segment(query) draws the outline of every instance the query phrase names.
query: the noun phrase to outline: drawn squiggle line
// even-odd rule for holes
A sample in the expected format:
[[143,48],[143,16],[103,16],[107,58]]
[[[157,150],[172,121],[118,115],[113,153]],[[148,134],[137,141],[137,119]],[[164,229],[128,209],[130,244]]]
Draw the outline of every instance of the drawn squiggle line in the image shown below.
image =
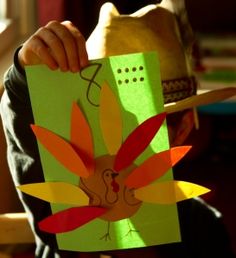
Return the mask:
[[105,173],[108,171],[112,171],[110,172],[114,173],[112,169],[105,169],[102,174],[102,179],[106,187],[105,188],[105,199],[107,203],[111,204],[115,204],[118,200],[118,194],[116,193],[114,193],[115,196],[114,201],[110,201],[108,196],[109,194],[109,187],[107,186],[107,182],[105,180]]
[[126,194],[129,194],[127,193],[128,191],[130,195],[132,190],[133,191],[135,189],[130,189],[125,186],[123,190],[123,198],[125,203],[130,206],[135,206],[140,204],[141,203],[143,202],[141,201],[136,199],[136,201],[134,197],[133,195],[134,200],[133,202],[129,201],[126,197]]
[[95,204],[98,206],[100,206],[102,204],[102,200],[100,196],[98,194],[87,187],[82,178],[80,178],[81,185],[83,190],[86,191],[90,198],[91,203],[94,204],[94,200],[97,198],[98,203]]
[[[96,77],[98,73],[102,66],[102,64],[100,63],[93,63],[86,67],[82,69],[81,68],[80,75],[83,80],[84,80],[89,82],[86,94],[86,97],[89,103],[94,106],[97,107],[100,105],[98,104],[93,102],[90,98],[90,92],[92,88],[92,85],[97,85],[95,86],[99,88],[100,91],[101,89],[101,85],[98,84],[95,80]],[[87,69],[91,67],[92,66],[97,66],[97,67],[92,77],[90,78],[85,77],[83,74],[83,72]]]

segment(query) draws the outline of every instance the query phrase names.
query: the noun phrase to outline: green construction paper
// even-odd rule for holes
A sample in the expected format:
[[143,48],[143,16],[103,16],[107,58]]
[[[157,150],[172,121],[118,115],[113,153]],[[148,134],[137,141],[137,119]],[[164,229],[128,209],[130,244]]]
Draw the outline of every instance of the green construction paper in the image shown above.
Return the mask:
[[[79,73],[52,71],[43,65],[27,67],[26,71],[35,124],[44,127],[69,140],[70,136],[70,120],[72,103],[76,101],[83,112],[92,130],[94,145],[95,158],[107,154],[107,149],[104,143],[99,123],[99,95],[102,82],[107,81],[115,94],[120,105],[122,114],[123,134],[123,140],[142,122],[151,116],[163,112],[164,108],[159,68],[159,61],[156,53],[150,52],[111,57],[92,61],[91,65]],[[176,242],[180,242],[180,232],[176,205],[155,205],[143,203],[139,210],[129,218],[110,223],[101,219],[96,219],[77,229],[67,233],[57,234],[58,249],[80,251],[95,251],[141,247]],[[66,170],[43,146],[38,143],[45,181],[60,181],[79,185],[79,178]],[[156,152],[167,150],[169,146],[166,124],[164,124],[148,147],[134,162],[137,166]],[[65,205],[51,204],[53,213],[65,209]],[[173,180],[172,170],[170,170],[159,180]],[[100,239],[106,232],[109,223],[110,225],[110,239]],[[130,228],[137,230],[128,234]]]

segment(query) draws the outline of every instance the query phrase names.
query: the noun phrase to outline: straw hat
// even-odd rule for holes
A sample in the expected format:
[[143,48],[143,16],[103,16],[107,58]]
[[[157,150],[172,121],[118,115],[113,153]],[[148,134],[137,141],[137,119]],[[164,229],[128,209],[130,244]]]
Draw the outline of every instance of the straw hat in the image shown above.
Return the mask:
[[98,24],[86,42],[88,53],[90,59],[96,59],[110,56],[140,52],[157,51],[160,62],[160,69],[166,113],[176,112],[185,109],[220,101],[228,98],[236,94],[236,88],[226,88],[203,93],[197,90],[197,81],[191,69],[191,49],[193,41],[193,36],[191,28],[188,22],[186,13],[184,7],[183,1],[163,0],[161,4],[149,5],[130,15],[120,15],[115,6],[111,3],[106,3],[101,7]]

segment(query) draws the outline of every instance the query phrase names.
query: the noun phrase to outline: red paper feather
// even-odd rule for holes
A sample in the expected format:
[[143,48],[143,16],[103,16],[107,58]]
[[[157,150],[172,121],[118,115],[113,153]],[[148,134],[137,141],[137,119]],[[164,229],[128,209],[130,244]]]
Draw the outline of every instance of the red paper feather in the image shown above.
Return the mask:
[[146,120],[141,124],[130,134],[122,145],[117,154],[116,157],[114,164],[114,169],[118,172],[127,167],[142,153],[152,140],[158,131],[162,124],[166,116],[166,113],[161,113]]
[[106,208],[91,206],[86,206],[82,207],[75,207],[67,209],[50,216],[43,220],[38,223],[40,230],[50,233],[54,234],[68,232],[74,230],[79,227],[104,214],[107,210]]

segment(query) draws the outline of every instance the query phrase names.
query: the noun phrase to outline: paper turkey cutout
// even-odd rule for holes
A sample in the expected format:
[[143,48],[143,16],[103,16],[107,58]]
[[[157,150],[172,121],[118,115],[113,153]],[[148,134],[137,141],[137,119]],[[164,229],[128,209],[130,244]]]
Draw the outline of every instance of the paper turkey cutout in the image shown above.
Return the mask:
[[23,185],[17,187],[23,192],[51,203],[58,203],[67,204],[73,206],[56,213],[39,222],[39,228],[44,231],[55,234],[74,230],[97,218],[104,220],[109,223],[131,217],[138,212],[143,202],[161,204],[171,204],[209,192],[209,189],[192,183],[174,180],[158,182],[160,178],[180,160],[184,157],[191,147],[187,146],[176,147],[154,154],[138,166],[134,164],[134,160],[145,150],[159,130],[166,117],[165,113],[158,114],[147,119],[131,132],[126,139],[122,141],[122,123],[120,109],[115,96],[107,82],[102,85],[99,112],[101,130],[108,154],[94,158],[93,137],[90,127],[77,103],[72,103],[71,120],[71,132],[69,141],[39,125],[30,125],[38,141],[69,171],[80,178],[79,186],[65,182],[48,182]]

